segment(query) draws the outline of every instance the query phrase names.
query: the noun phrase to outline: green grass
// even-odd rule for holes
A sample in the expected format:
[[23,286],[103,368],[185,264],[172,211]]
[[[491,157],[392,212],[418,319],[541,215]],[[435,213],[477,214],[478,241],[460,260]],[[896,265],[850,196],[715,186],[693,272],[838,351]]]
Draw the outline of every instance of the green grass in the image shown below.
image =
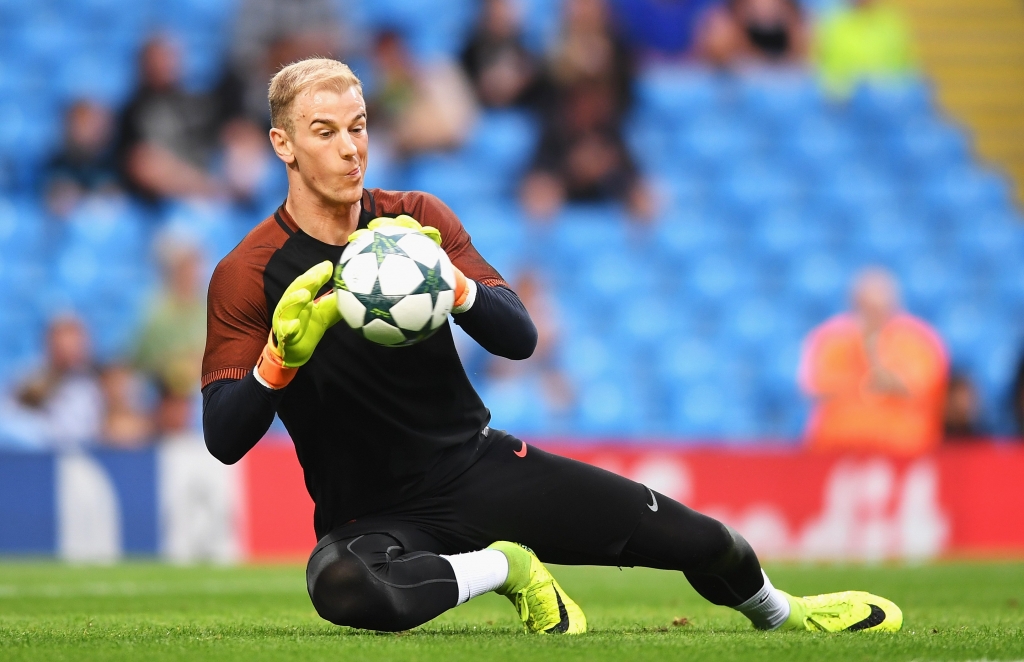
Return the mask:
[[[375,634],[331,626],[318,619],[305,594],[303,568],[294,566],[219,568],[180,568],[141,563],[102,568],[15,562],[0,564],[0,661],[124,659],[167,660],[386,660],[455,662],[459,660],[706,660],[886,660],[1024,660],[1024,564],[945,564],[916,567],[858,567],[780,566],[769,568],[775,584],[792,592],[809,593],[858,588],[877,592],[894,600],[905,609],[906,629],[895,635],[860,633],[834,635],[755,632],[734,611],[705,604],[679,574],[638,569],[553,568],[564,588],[577,599],[588,615],[591,633],[578,638],[523,635],[506,600],[489,594],[412,631],[398,634]],[[686,625],[672,625],[675,618],[687,618]]]

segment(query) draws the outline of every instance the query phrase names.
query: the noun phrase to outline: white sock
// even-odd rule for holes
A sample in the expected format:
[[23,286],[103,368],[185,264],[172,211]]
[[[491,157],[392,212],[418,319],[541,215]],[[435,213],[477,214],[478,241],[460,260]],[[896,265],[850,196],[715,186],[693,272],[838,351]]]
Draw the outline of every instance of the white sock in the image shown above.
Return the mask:
[[451,564],[456,577],[459,594],[457,605],[464,603],[470,599],[499,588],[507,580],[509,569],[508,560],[502,552],[494,549],[483,550],[455,555],[439,555]]
[[762,575],[764,579],[764,585],[755,595],[735,608],[752,622],[755,628],[763,630],[770,630],[775,629],[782,625],[790,615],[790,606],[788,600],[781,592],[774,588],[767,576],[762,569]]

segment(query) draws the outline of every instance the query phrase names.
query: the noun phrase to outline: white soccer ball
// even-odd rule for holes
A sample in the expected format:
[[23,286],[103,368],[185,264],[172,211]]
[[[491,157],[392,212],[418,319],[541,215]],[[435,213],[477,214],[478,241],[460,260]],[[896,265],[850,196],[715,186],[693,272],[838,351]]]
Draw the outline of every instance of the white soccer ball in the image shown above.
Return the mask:
[[334,284],[339,310],[346,323],[369,340],[382,345],[394,347],[412,345],[429,337],[443,325],[454,304],[455,278],[454,269],[446,253],[428,237],[414,230],[392,226],[365,232],[346,247],[335,270]]

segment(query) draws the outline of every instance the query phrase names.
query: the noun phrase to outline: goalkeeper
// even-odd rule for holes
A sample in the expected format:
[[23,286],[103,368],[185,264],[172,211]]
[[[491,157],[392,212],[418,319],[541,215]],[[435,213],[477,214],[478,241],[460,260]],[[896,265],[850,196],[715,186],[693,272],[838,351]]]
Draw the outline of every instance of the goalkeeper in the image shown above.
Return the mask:
[[512,359],[528,358],[536,345],[537,333],[522,303],[497,272],[477,253],[461,223],[441,201],[424,193],[363,189],[368,150],[367,119],[360,83],[346,65],[331,59],[309,59],[285,67],[273,78],[269,92],[272,146],[288,171],[289,191],[283,206],[256,227],[217,267],[210,285],[207,346],[203,366],[204,432],[209,452],[225,463],[235,463],[265,435],[276,413],[290,432],[315,511],[313,524],[318,540],[307,565],[307,589],[320,616],[339,625],[390,631],[412,628],[479,594],[493,590],[508,597],[531,633],[585,633],[586,617],[540,562],[644,567],[681,571],[704,598],[740,611],[759,629],[846,630],[896,630],[903,624],[901,611],[888,600],[859,591],[798,598],[774,588],[747,542],[733,530],[642,485],[606,471],[544,452],[488,425],[489,414],[464,373],[447,323],[430,339],[402,349],[374,345],[342,325],[328,281],[350,235],[374,223],[403,223],[437,240],[459,271],[453,320],[489,352]]

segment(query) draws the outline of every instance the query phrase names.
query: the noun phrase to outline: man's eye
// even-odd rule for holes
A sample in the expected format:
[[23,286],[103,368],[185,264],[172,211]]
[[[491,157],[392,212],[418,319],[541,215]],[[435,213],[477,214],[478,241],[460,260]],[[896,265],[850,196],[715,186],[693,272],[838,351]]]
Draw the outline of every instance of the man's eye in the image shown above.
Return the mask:
[[359,126],[352,128],[352,132],[356,133],[360,133],[364,131],[365,130],[365,126]]
[[327,138],[331,136],[333,132],[328,130],[323,130],[318,134],[323,138]]

